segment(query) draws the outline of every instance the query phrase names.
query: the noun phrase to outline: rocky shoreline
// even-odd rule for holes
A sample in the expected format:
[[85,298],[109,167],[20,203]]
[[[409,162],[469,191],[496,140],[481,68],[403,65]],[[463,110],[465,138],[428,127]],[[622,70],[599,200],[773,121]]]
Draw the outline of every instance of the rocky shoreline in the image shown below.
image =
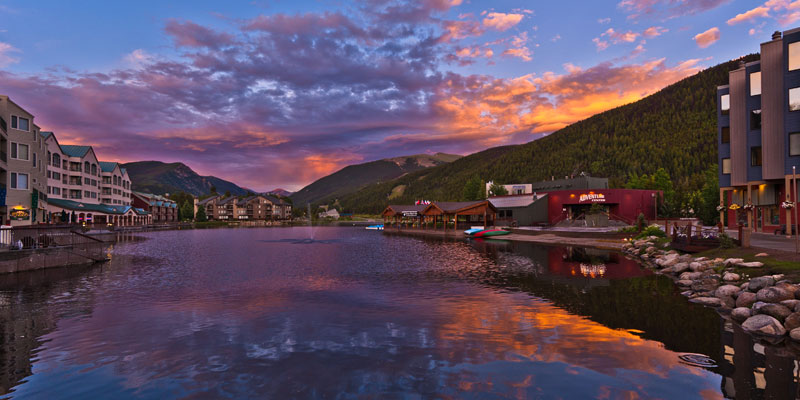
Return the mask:
[[658,237],[652,236],[648,238],[627,243],[621,248],[624,252],[641,260],[645,266],[654,270],[659,274],[670,276],[680,288],[684,289],[681,293],[692,302],[715,308],[724,317],[740,325],[744,331],[774,344],[785,342],[789,344],[800,345],[800,286],[785,279],[783,275],[768,275],[751,278],[733,272],[734,267],[763,268],[763,262],[745,262],[741,259],[734,258],[724,259],[719,258],[713,259],[682,254],[674,250],[666,250],[657,243]]

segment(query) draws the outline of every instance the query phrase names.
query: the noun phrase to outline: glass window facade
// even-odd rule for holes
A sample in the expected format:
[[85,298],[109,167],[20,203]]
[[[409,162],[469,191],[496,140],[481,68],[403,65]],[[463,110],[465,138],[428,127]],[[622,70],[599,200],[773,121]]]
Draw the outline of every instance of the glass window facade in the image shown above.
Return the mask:
[[722,127],[721,130],[721,143],[730,143],[730,127]]
[[789,88],[789,111],[796,111],[800,110],[800,87]]
[[731,162],[730,158],[726,158],[722,159],[722,173],[725,174],[730,174],[731,172]]
[[795,70],[800,69],[800,42],[793,42],[788,45],[788,53],[789,57],[788,64],[788,70],[791,71]]
[[755,72],[750,74],[750,95],[753,96],[761,95],[761,72]]
[[800,132],[789,133],[789,156],[796,156],[800,155]]
[[751,166],[761,166],[762,164],[762,148],[759,146],[755,147],[751,147]]
[[759,109],[760,110],[755,110],[751,111],[750,116],[750,129],[753,130],[760,130],[761,128],[761,110]]

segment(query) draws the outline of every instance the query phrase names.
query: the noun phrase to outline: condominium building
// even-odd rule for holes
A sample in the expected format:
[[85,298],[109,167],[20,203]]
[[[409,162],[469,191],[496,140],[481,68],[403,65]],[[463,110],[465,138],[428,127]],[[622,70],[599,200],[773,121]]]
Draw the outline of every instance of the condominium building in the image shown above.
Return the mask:
[[46,167],[42,161],[47,147],[40,135],[40,129],[34,122],[34,116],[11,100],[8,96],[0,95],[0,224],[28,225],[47,222]]
[[134,191],[132,194],[132,206],[136,208],[140,208],[148,212],[152,215],[152,222],[157,223],[175,222],[178,221],[178,206],[176,202],[163,196],[149,193],[138,192]]
[[727,226],[746,225],[757,231],[774,231],[784,224],[792,224],[789,209],[781,206],[783,202],[796,202],[797,196],[792,194],[790,183],[794,166],[800,166],[800,27],[783,32],[775,32],[770,41],[761,44],[761,61],[740,64],[739,68],[729,73],[729,84],[717,88],[718,148],[718,164],[720,188],[720,213],[723,221],[727,218]]
[[108,162],[100,161],[99,163],[101,172],[100,203],[110,205],[131,205],[132,198],[131,189],[131,183],[125,168],[122,168],[120,164],[116,162]]
[[291,218],[291,205],[287,202],[274,196],[268,195],[257,194],[252,196],[240,197],[233,196],[225,197],[217,195],[212,196],[199,201],[197,206],[203,208],[208,218],[212,220],[282,220]]
[[273,203],[264,196],[262,195],[255,195],[251,196],[238,198],[236,202],[236,219],[241,220],[270,220],[273,214]]

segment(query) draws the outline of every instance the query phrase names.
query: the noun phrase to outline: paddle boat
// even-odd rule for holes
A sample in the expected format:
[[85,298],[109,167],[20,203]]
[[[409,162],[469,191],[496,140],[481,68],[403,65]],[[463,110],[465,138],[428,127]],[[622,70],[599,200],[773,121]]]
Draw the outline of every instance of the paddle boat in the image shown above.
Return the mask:
[[481,231],[485,229],[486,228],[480,227],[478,228],[472,228],[464,231],[464,234],[468,236],[474,235],[476,233]]
[[378,225],[371,225],[366,227],[367,230],[384,230],[384,225],[382,224]]

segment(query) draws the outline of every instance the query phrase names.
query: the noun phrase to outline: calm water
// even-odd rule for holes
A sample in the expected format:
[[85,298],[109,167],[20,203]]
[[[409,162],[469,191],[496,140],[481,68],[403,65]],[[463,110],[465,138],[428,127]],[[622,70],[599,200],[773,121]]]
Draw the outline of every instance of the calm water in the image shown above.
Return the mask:
[[[317,228],[311,243],[308,228],[195,230],[146,233],[147,241],[117,244],[110,252],[113,261],[101,267],[41,272],[0,277],[0,398],[278,398],[675,398],[793,398],[798,388],[793,378],[796,361],[777,350],[756,345],[744,334],[725,325],[713,311],[685,302],[668,278],[652,275],[621,255],[576,248],[542,247],[524,243],[435,241],[388,235],[356,228]],[[719,366],[705,369],[682,363],[678,357],[683,352],[708,354]]]

